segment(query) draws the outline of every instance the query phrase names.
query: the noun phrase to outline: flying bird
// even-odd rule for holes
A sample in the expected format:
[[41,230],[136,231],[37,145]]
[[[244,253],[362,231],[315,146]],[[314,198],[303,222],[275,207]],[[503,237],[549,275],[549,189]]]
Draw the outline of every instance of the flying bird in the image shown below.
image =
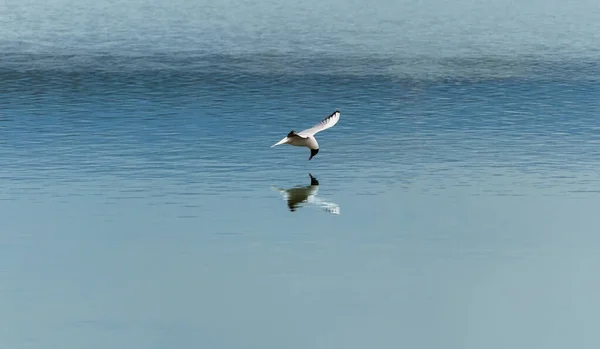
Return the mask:
[[291,212],[295,212],[298,208],[303,206],[303,204],[310,204],[319,207],[327,212],[331,214],[338,215],[340,214],[340,208],[338,204],[331,202],[324,201],[317,197],[319,185],[318,180],[309,173],[311,184],[307,186],[290,188],[291,189],[273,188],[282,194],[284,199],[287,203],[288,208]]
[[332,127],[339,121],[340,116],[340,112],[337,110],[314,126],[298,133],[293,130],[284,138],[270,147],[274,147],[283,144],[288,144],[301,147],[303,146],[310,148],[311,154],[308,160],[311,160],[319,151],[319,146],[314,134]]

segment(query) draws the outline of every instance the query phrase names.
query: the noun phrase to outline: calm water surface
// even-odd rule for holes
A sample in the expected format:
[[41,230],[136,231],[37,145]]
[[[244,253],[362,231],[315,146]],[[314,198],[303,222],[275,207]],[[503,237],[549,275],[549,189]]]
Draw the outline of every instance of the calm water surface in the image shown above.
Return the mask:
[[[0,348],[463,348],[597,348],[600,343],[597,327],[599,275],[600,121],[599,7],[592,1],[469,2],[409,1],[276,3],[272,1],[78,2],[66,0],[18,2],[8,0],[0,6]],[[287,146],[269,148],[289,132],[310,127],[338,108],[342,118],[336,126],[317,135],[322,150],[309,162],[309,150]],[[310,186],[309,172],[319,180],[319,186]],[[291,204],[285,200],[286,190],[294,195]]]

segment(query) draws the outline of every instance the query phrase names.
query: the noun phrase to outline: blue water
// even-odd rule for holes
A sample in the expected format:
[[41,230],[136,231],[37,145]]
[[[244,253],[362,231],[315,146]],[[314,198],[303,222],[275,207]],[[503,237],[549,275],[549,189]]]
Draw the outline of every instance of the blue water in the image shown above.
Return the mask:
[[[600,303],[598,296],[600,165],[600,9],[595,2],[492,1],[308,2],[299,3],[210,1],[84,2],[62,0],[18,2],[8,0],[0,5],[0,348],[424,348],[598,348],[600,338],[596,326]],[[289,146],[269,147],[291,131],[309,128],[337,109],[342,112],[338,125],[317,135],[321,150],[310,162],[308,150]],[[310,188],[309,172],[319,180],[317,197],[291,209],[279,189]]]

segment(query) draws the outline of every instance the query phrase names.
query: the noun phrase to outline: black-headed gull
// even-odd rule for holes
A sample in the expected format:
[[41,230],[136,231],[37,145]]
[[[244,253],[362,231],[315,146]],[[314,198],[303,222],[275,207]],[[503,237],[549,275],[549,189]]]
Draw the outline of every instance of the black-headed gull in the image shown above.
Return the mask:
[[314,126],[298,133],[292,130],[285,138],[270,147],[274,147],[283,144],[289,144],[295,146],[304,146],[309,148],[311,152],[309,159],[310,161],[319,151],[319,146],[317,141],[314,136],[317,133],[333,126],[339,121],[340,116],[340,112],[337,110]]
[[284,200],[286,200],[290,211],[295,212],[297,208],[302,207],[303,202],[304,203],[312,204],[322,208],[327,212],[336,215],[340,215],[340,208],[337,204],[325,201],[317,197],[319,184],[318,180],[309,173],[311,184],[303,187],[296,187],[288,189],[273,188],[283,194]]

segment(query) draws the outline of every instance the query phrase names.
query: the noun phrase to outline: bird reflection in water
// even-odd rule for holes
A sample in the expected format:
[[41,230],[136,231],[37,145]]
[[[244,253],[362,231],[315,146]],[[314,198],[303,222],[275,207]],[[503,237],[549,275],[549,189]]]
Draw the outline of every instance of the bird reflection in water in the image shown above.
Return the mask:
[[326,212],[337,215],[340,215],[340,207],[335,203],[324,201],[317,197],[319,185],[318,180],[309,173],[309,176],[311,181],[310,185],[301,187],[296,187],[288,189],[274,188],[275,190],[279,191],[287,202],[288,207],[293,213],[304,204],[310,204],[325,210]]

